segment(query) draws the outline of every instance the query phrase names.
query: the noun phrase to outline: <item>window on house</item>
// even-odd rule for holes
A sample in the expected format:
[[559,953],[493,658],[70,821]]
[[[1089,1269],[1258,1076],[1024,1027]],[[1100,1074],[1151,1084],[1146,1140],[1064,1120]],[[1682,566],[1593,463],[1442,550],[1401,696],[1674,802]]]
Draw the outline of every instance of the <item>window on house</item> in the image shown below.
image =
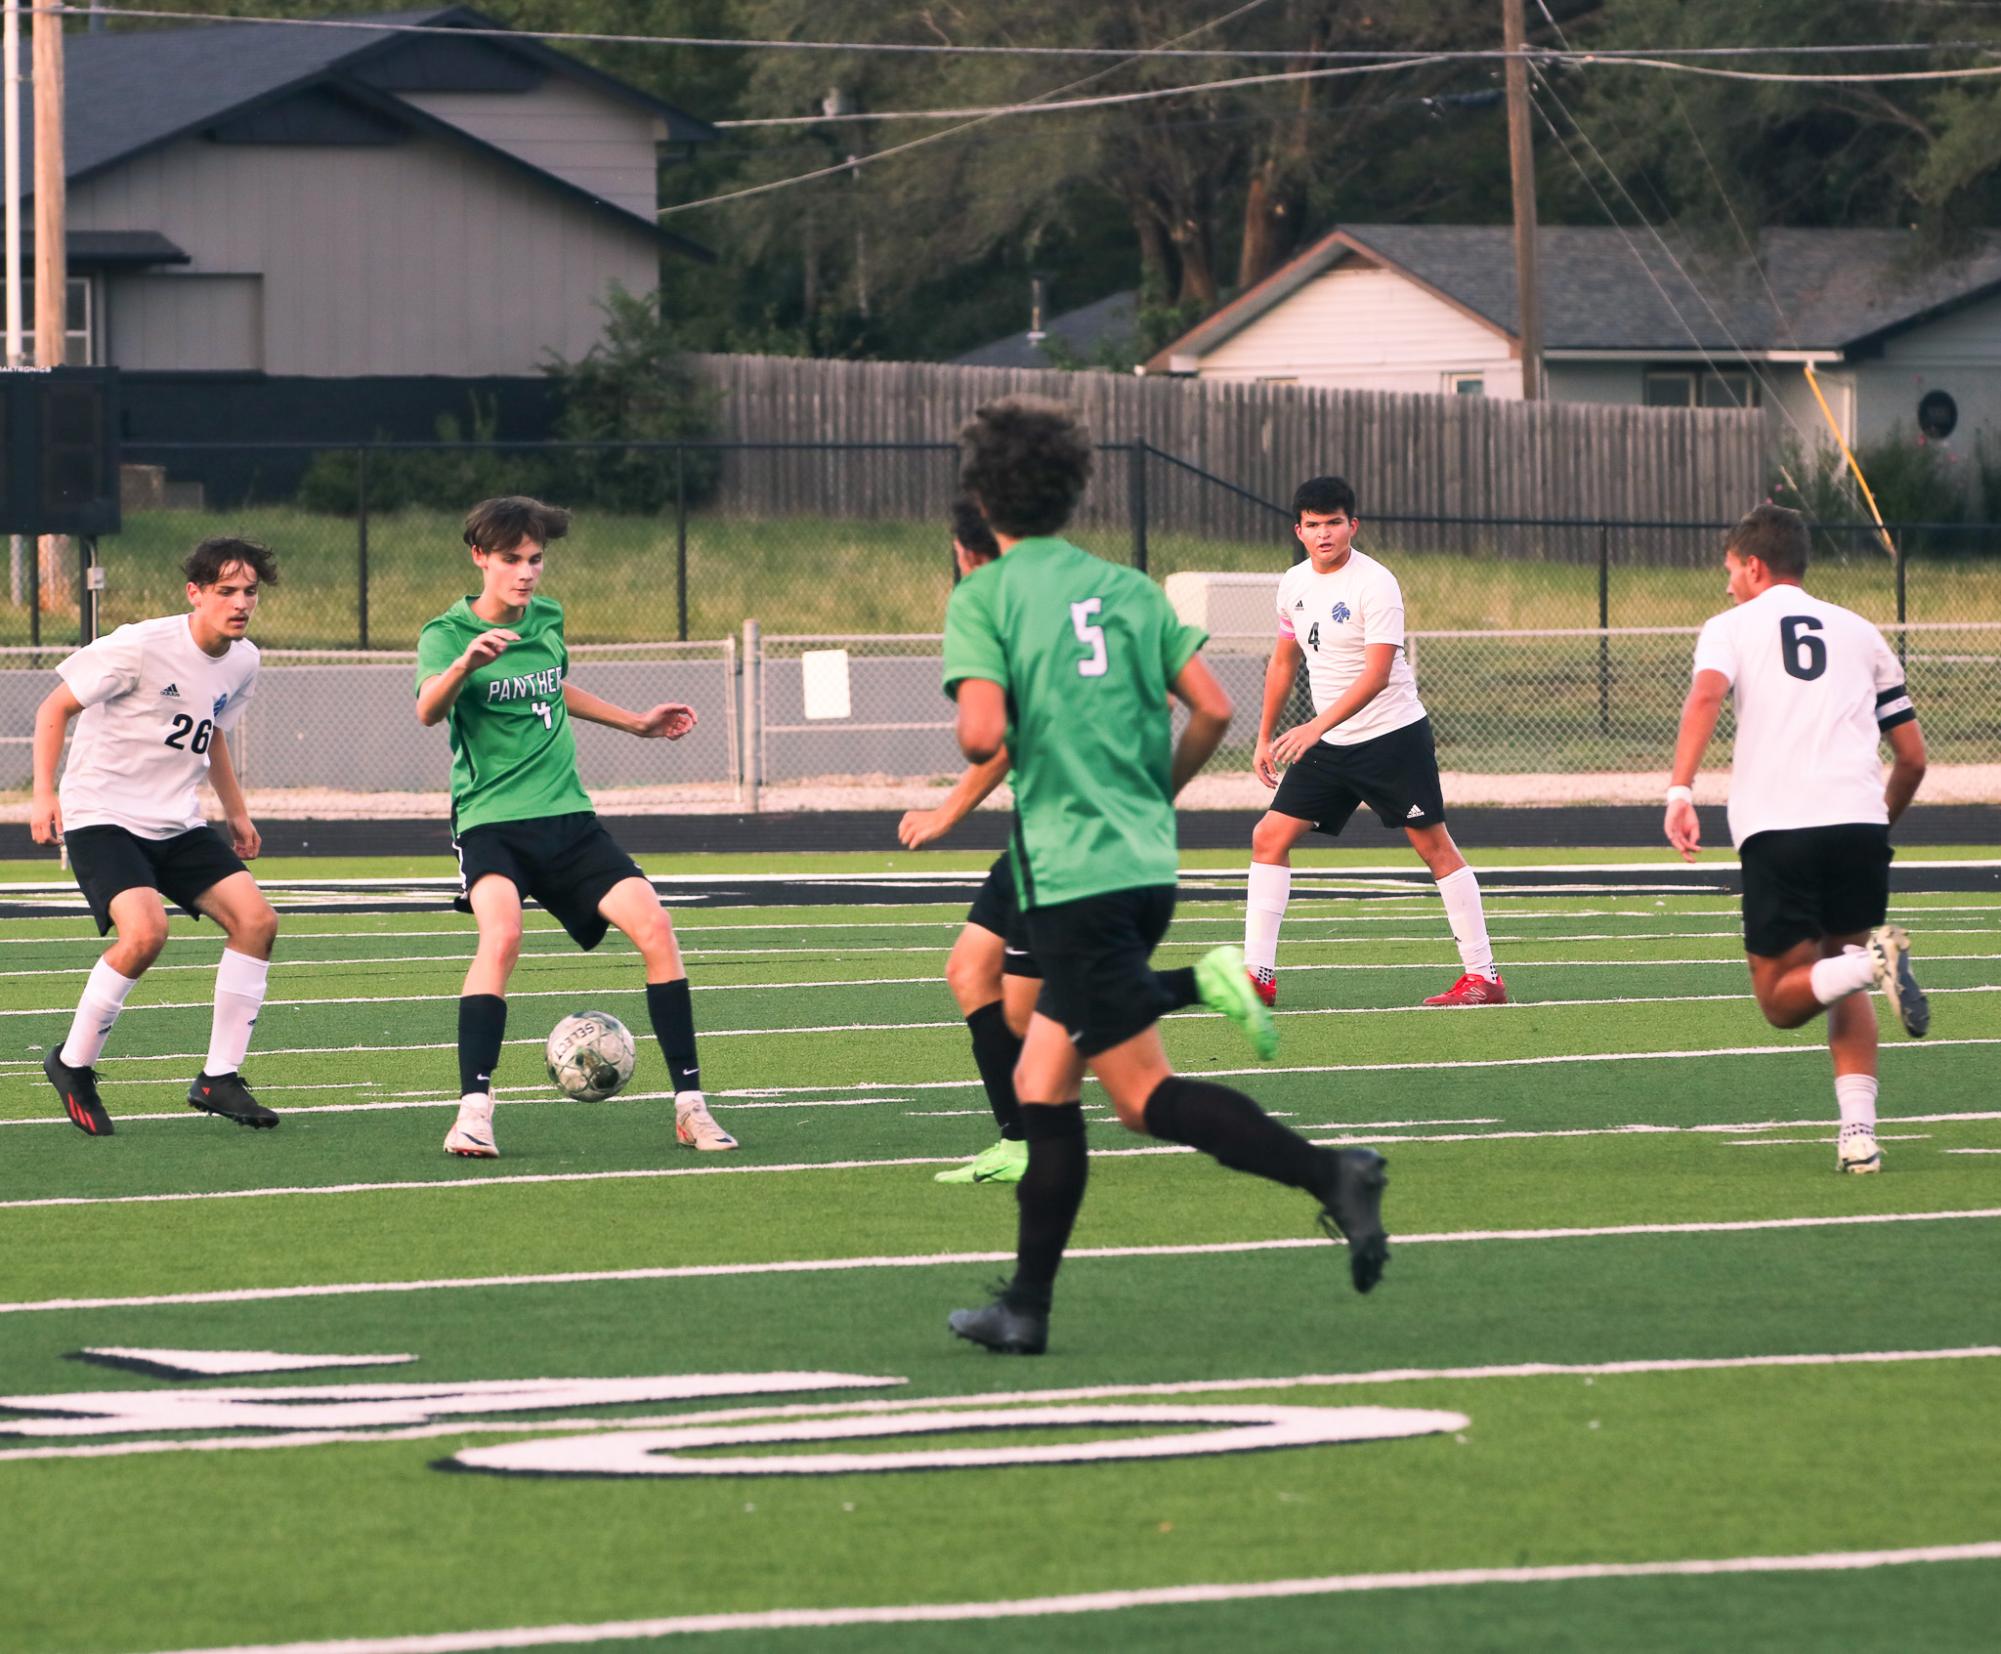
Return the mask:
[[1648,406],[1729,409],[1759,406],[1759,387],[1753,375],[1747,370],[1658,369],[1644,374],[1643,403]]
[[[72,366],[87,366],[94,364],[94,300],[92,279],[87,276],[69,276],[67,280],[65,364]],[[35,307],[33,279],[24,278],[22,283],[23,351],[25,359],[32,360]]]
[[1939,390],[1930,390],[1920,399],[1917,409],[1917,422],[1922,435],[1931,440],[1943,440],[1949,437],[1956,428],[1958,421],[1957,403],[1949,393]]
[[1480,372],[1452,372],[1445,375],[1444,391],[1448,394],[1467,396],[1484,396],[1484,375]]

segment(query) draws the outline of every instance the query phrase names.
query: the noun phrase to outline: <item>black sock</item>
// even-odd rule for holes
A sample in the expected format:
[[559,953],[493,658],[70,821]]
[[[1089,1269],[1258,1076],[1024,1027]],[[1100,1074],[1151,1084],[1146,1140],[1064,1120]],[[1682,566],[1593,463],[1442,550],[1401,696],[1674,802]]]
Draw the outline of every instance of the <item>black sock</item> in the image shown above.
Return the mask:
[[1304,1190],[1317,1186],[1325,1153],[1273,1118],[1250,1097],[1218,1084],[1172,1075],[1158,1085],[1144,1107],[1145,1129],[1154,1137],[1193,1146],[1228,1167]]
[[997,1000],[976,1009],[965,1018],[971,1034],[974,1056],[1001,1138],[1021,1141],[1020,1107],[1014,1091],[1013,1073],[1024,1042],[1007,1027],[1002,1002]]
[[685,977],[667,982],[646,984],[646,997],[649,1016],[669,1068],[673,1089],[677,1092],[699,1090],[701,1085],[689,984]]
[[1088,1156],[1081,1102],[1057,1105],[1023,1104],[1020,1119],[1028,1146],[1028,1165],[1017,1187],[1018,1221],[1017,1269],[1007,1295],[1018,1307],[1046,1310],[1056,1274],[1088,1181]]
[[1184,967],[1155,973],[1159,989],[1166,1002],[1166,1011],[1179,1010],[1200,1003],[1200,996],[1193,967]]
[[486,994],[463,995],[459,1002],[458,1055],[462,1095],[492,1092],[492,1075],[502,1052],[507,1015],[507,1003],[501,996]]

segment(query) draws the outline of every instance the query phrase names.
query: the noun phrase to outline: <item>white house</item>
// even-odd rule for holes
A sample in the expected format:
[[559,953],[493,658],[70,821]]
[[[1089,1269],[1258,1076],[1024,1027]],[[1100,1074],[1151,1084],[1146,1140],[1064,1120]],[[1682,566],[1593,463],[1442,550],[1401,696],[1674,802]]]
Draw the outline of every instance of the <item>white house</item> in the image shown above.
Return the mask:
[[[2001,436],[2001,236],[1985,237],[1971,253],[1946,261],[1927,257],[1913,236],[1898,231],[1770,229],[1758,237],[1758,258],[1679,246],[1670,255],[1646,230],[1554,227],[1538,233],[1547,393],[1555,399],[1671,406],[1766,406],[1781,435],[1819,438],[1826,429],[1803,370],[1811,364],[1847,441],[1871,442],[1901,429],[1962,447],[1980,428]],[[1512,232],[1508,227],[1351,225],[1334,231],[1150,359],[1140,372],[1432,393],[1521,397],[1521,369]]]

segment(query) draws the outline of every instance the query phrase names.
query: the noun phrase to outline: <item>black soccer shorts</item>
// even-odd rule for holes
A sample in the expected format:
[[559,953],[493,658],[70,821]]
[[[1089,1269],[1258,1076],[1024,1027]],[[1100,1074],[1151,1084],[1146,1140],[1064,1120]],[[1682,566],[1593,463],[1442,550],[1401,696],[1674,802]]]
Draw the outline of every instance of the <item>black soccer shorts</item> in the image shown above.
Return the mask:
[[1739,846],[1744,937],[1747,954],[1775,958],[1802,942],[1864,933],[1882,924],[1887,917],[1890,867],[1893,855],[1886,825],[1845,824],[1768,831],[1752,835]]
[[1025,918],[1019,906],[1010,855],[1004,851],[993,865],[968,912],[966,921],[1004,939],[1003,974],[1031,979],[1041,978],[1043,974],[1030,949]]
[[1270,805],[1272,811],[1312,823],[1318,832],[1338,836],[1358,806],[1366,801],[1386,828],[1417,828],[1443,823],[1446,816],[1431,724],[1427,717],[1369,740],[1343,746],[1319,742],[1285,772]]
[[461,891],[453,906],[471,913],[470,892],[482,877],[495,873],[511,880],[524,899],[532,898],[557,918],[572,939],[586,951],[596,947],[610,928],[597,906],[606,894],[623,880],[647,875],[615,841],[592,811],[536,819],[487,824],[465,830],[453,839],[461,875]]
[[152,888],[197,919],[202,916],[194,904],[202,894],[231,875],[248,870],[221,836],[205,825],[162,840],[144,838],[117,825],[103,824],[66,830],[64,837],[72,871],[102,935],[111,930],[110,903],[115,896],[130,888]]
[[1030,948],[1044,975],[1035,1011],[1060,1023],[1068,1031],[1079,1053],[1088,1058],[1115,1047],[1151,1026],[1175,1006],[1150,965],[1150,955],[1168,929],[1175,903],[1174,885],[1136,887],[1030,910],[1026,917]]

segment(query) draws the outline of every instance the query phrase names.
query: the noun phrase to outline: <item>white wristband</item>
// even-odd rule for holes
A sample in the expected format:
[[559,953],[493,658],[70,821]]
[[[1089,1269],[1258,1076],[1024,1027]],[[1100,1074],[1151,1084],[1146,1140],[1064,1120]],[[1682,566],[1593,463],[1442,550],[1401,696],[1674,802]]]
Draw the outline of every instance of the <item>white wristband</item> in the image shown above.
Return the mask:
[[1665,797],[1668,804],[1672,804],[1679,800],[1693,805],[1693,791],[1691,786],[1685,785],[1672,785],[1667,790]]

